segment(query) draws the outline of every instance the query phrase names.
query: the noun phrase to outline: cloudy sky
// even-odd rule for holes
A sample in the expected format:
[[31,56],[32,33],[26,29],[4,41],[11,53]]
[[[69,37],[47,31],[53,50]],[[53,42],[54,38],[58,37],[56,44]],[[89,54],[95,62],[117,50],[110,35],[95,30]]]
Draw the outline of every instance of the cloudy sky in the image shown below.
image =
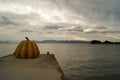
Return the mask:
[[91,40],[96,39],[103,40],[120,41],[120,4],[119,6],[120,0],[0,0],[0,40],[4,40],[17,41],[24,39],[25,36],[27,36],[34,40],[44,40],[48,39],[65,40]]

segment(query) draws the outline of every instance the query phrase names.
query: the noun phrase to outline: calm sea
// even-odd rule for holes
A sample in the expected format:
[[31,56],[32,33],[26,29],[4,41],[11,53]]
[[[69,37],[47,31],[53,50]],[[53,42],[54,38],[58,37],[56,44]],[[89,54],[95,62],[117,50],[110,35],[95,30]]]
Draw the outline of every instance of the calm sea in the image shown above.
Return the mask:
[[[47,50],[48,51],[52,54],[56,54],[55,55],[64,73],[67,80],[120,80],[120,45],[100,45],[82,44],[67,44],[59,43],[61,44],[56,43],[52,44],[52,43],[42,43],[38,44],[40,50],[42,54],[46,54]],[[0,44],[0,57],[3,56],[13,53],[17,45],[18,44]]]

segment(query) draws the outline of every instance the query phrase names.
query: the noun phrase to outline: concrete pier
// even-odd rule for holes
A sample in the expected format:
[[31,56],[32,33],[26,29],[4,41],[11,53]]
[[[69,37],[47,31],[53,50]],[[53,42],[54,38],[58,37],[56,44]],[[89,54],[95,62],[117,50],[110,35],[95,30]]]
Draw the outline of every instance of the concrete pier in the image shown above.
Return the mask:
[[45,54],[40,54],[39,58],[33,59],[23,59],[15,58],[15,56],[14,55],[10,55],[6,56],[0,58],[0,80],[64,80],[64,75],[54,55],[52,54],[49,55]]

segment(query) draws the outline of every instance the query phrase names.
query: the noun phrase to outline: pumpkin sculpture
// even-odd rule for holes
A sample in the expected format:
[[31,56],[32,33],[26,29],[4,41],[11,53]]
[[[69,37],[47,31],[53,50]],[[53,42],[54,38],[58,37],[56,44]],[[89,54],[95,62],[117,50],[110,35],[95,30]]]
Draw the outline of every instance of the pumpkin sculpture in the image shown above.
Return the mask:
[[14,53],[16,58],[26,58],[24,59],[37,58],[38,57],[40,53],[38,48],[35,42],[28,39],[28,37],[25,38],[28,40],[24,40],[20,42],[15,51],[15,53]]

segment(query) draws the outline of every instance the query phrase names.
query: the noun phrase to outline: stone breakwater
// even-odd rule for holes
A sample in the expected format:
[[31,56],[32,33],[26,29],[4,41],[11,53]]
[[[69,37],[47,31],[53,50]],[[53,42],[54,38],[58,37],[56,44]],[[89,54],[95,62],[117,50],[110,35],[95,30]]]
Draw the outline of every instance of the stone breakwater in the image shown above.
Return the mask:
[[60,66],[55,57],[54,54],[50,54],[48,55],[44,54],[40,54],[40,56],[38,58],[34,59],[23,59],[15,58],[15,56],[14,55],[10,55],[6,56],[0,58],[0,80],[64,80],[64,75],[62,69],[61,70]]

